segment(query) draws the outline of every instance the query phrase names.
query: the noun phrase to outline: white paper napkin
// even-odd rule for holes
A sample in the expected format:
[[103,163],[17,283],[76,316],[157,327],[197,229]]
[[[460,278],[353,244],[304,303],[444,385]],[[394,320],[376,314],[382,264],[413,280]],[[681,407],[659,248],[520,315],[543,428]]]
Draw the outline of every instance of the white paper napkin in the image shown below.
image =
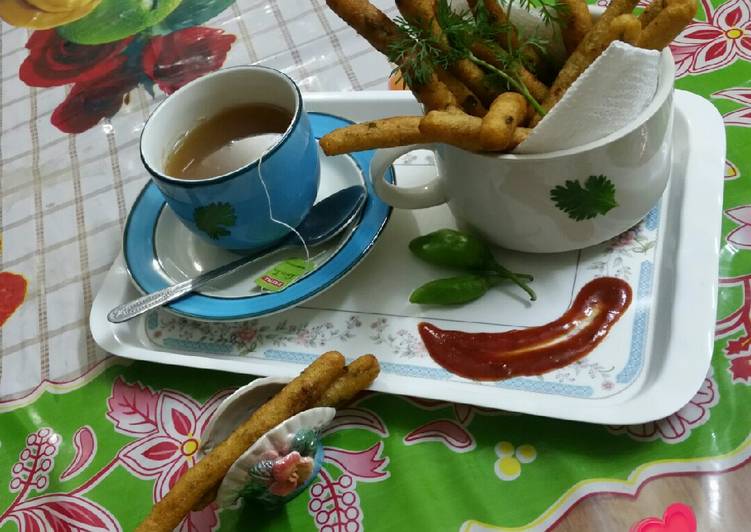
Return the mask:
[[616,40],[579,77],[566,92],[563,97],[534,129],[527,139],[515,149],[513,153],[543,153],[580,146],[614,132],[634,119],[654,98],[658,84],[660,52],[638,48]]

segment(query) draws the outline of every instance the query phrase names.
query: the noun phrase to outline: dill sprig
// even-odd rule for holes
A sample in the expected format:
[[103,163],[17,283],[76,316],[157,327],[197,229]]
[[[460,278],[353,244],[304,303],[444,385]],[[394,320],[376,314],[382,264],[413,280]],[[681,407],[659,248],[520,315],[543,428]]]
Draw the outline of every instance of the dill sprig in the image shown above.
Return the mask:
[[[513,46],[511,35],[519,33],[511,22],[499,23],[493,20],[482,2],[478,2],[474,14],[467,10],[461,12],[453,11],[448,0],[437,0],[436,5],[436,21],[441,28],[447,42],[439,42],[432,32],[423,28],[421,21],[408,21],[400,17],[394,21],[404,34],[404,38],[389,47],[389,59],[398,66],[395,70],[409,86],[427,83],[437,68],[447,69],[459,59],[468,59],[482,68],[489,76],[489,81],[505,88],[512,88],[524,96],[541,116],[546,112],[529,92],[519,76],[520,67],[528,68],[528,56],[523,51],[528,47],[535,47],[544,52],[548,42],[536,36],[522,38]],[[528,10],[537,10],[545,24],[560,23],[561,17],[567,7],[556,0],[501,0],[509,16],[514,1],[521,8]],[[500,68],[472,54],[472,46],[479,42],[492,51]],[[498,37],[505,35],[507,41],[505,49],[498,46]]]

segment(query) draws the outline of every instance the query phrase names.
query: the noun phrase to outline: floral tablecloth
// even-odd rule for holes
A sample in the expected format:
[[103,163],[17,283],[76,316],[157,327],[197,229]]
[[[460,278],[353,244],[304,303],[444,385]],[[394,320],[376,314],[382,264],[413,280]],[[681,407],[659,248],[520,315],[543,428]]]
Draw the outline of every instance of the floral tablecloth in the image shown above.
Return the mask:
[[[131,530],[195,461],[203,430],[219,402],[248,377],[130,362],[99,351],[87,329],[88,308],[118,250],[128,208],[146,179],[137,157],[138,134],[148,113],[162,98],[194,78],[227,65],[259,62],[285,70],[307,91],[385,89],[390,66],[318,0],[169,0],[159,3],[130,0],[1,0],[0,49],[0,179],[2,239],[0,289],[0,479],[0,530]],[[218,511],[214,505],[186,517],[179,530],[199,532],[242,529],[353,531],[363,530],[546,530],[742,530],[751,519],[747,491],[751,470],[751,212],[751,0],[701,1],[697,19],[671,45],[678,69],[677,87],[705,96],[723,113],[728,141],[718,317],[713,365],[696,397],[667,419],[636,426],[587,425],[390,395],[372,394],[340,412],[325,434],[325,466],[307,491],[277,513],[251,507],[238,511]],[[391,0],[374,2],[393,16],[395,11]]]

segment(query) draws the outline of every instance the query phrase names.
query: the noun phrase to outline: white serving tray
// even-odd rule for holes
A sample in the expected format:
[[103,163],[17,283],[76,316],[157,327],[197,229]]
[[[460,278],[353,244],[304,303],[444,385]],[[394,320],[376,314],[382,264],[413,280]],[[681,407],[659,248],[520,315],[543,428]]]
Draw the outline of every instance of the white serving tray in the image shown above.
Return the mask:
[[[725,150],[723,119],[709,102],[688,92],[676,91],[674,164],[670,184],[662,200],[635,230],[614,241],[577,252],[551,255],[528,255],[497,250],[499,261],[515,270],[534,274],[539,300],[531,306],[512,286],[494,290],[476,302],[455,309],[421,307],[407,303],[410,291],[427,280],[452,274],[419,262],[407,251],[407,243],[414,237],[442,227],[457,225],[446,206],[417,211],[395,211],[373,251],[356,270],[331,289],[295,309],[251,322],[217,324],[187,321],[162,310],[121,325],[110,324],[105,316],[112,307],[138,296],[118,256],[94,301],[89,322],[95,341],[105,350],[126,358],[265,376],[292,377],[324,350],[338,350],[350,358],[369,351],[378,356],[383,369],[372,390],[466,403],[557,418],[618,425],[640,423],[668,416],[688,402],[701,385],[709,367],[713,345]],[[426,353],[415,327],[421,321],[429,321],[443,328],[491,332],[547,323],[561,315],[586,281],[605,274],[624,278],[633,286],[634,302],[601,345],[581,361],[541,376],[517,378],[496,383],[480,383],[453,376],[435,364]],[[313,93],[305,96],[307,110],[330,113],[358,121],[420,112],[410,94],[405,92]],[[396,164],[397,180],[406,185],[427,181],[434,172],[429,151],[411,153]]]

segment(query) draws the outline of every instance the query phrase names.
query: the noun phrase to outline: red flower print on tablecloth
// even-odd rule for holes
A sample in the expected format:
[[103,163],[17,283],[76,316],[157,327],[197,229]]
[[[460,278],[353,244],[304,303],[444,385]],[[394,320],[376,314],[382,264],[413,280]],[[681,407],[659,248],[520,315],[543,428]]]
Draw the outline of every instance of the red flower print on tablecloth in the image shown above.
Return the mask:
[[751,127],[751,87],[737,87],[716,92],[712,94],[712,98],[720,98],[736,102],[742,104],[742,107],[724,114],[723,118],[726,125],[731,126]]
[[[740,288],[742,292],[741,302],[739,306],[726,316],[718,319],[715,333],[717,340],[741,332],[740,336],[735,337],[728,340],[724,350],[729,362],[727,368],[733,383],[751,385],[751,274],[732,278],[719,278],[720,290],[736,290]],[[751,206],[745,208],[751,213]]]
[[235,35],[225,34],[222,30],[202,27],[182,29],[165,36],[157,36],[151,39],[145,49],[143,57],[143,66],[145,74],[157,84],[164,93],[170,94],[189,82],[209,72],[216,70],[224,64],[228,52],[235,40]]
[[451,407],[455,419],[434,419],[410,431],[403,439],[404,445],[413,445],[425,442],[438,442],[443,444],[452,451],[458,453],[465,453],[474,450],[476,446],[476,442],[468,427],[476,413],[487,415],[513,415],[513,414],[499,410],[457,403],[452,403],[413,397],[402,397],[409,402],[425,410],[437,410]]
[[153,95],[155,83],[164,93],[169,94],[191,81],[222,66],[236,37],[219,29],[185,25],[202,23],[218,14],[232,3],[228,0],[207,0],[201,7],[187,8],[173,18],[167,17],[156,31],[146,28],[123,39],[101,44],[82,44],[66,40],[56,29],[39,30],[32,33],[25,47],[30,51],[19,69],[19,78],[29,86],[43,88],[72,85],[68,94],[52,113],[51,124],[64,133],[81,133],[97,125],[101,120],[111,118],[120,111],[130,92],[140,85]]
[[716,10],[708,0],[701,0],[707,21],[696,21],[687,26],[676,38],[670,46],[677,65],[677,75],[696,74],[717,70],[733,63],[738,60],[751,61],[751,0],[731,0],[720,5]]
[[747,384],[751,384],[751,355],[747,355],[731,359],[729,370],[732,376],[733,382],[744,382]]
[[[162,390],[157,393],[137,383],[129,384],[118,378],[113,385],[112,394],[108,400],[108,416],[114,423],[118,432],[140,438],[120,450],[119,459],[128,470],[137,477],[145,479],[156,478],[152,497],[155,502],[160,501],[176,482],[197,460],[197,454],[203,432],[208,422],[219,404],[230,392],[224,392],[213,395],[203,406],[188,396],[176,391]],[[218,525],[217,506],[213,504],[200,511],[190,513],[181,524],[180,531],[213,531]]]
[[[17,493],[16,497],[0,516],[0,529],[5,522],[12,521],[17,525],[19,532],[66,531],[111,532],[120,532],[121,528],[118,522],[105,508],[75,492],[44,494],[49,484],[49,475],[53,468],[62,438],[50,428],[44,427],[27,436],[25,448],[18,454],[18,460],[11,469],[11,478],[8,486],[11,493]],[[28,498],[34,490],[41,495]]]
[[679,443],[687,439],[692,431],[706,423],[710,417],[710,411],[719,401],[719,393],[716,382],[713,377],[710,370],[701,387],[690,401],[685,406],[675,413],[663,419],[647,423],[627,426],[610,426],[609,430],[615,434],[626,434],[633,439],[639,441],[651,441],[659,439],[666,443],[673,444]]
[[10,272],[0,272],[0,327],[4,324],[22,304],[25,299],[28,285],[27,280],[22,275]]
[[74,459],[70,464],[60,475],[60,480],[64,481],[74,477],[83,471],[91,462],[96,454],[97,446],[97,440],[94,432],[90,426],[83,426],[74,433],[72,442],[75,449]]
[[51,87],[86,81],[107,76],[121,68],[127,57],[122,53],[132,38],[101,45],[82,45],[68,42],[61,38],[55,30],[34,31],[26,44],[29,54],[19,69],[19,78],[28,85],[34,87]]
[[119,111],[127,94],[139,84],[138,73],[124,65],[106,76],[88,81],[76,83],[66,98],[54,111],[51,117],[51,123],[61,131],[67,133],[81,133],[93,127],[104,118],[111,118]]

